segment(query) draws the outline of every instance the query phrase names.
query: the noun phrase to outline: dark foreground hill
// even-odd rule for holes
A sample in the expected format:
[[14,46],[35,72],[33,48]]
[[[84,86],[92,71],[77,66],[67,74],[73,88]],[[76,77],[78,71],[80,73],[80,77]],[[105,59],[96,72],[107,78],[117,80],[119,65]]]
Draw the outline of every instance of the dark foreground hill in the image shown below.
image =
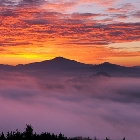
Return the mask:
[[127,67],[114,64],[112,64],[108,62],[103,63],[98,65],[86,64],[78,62],[74,60],[70,60],[62,57],[57,57],[51,60],[48,60],[40,62],[31,63],[23,65],[22,64],[15,66],[6,65],[0,64],[0,70],[7,71],[21,71],[19,72],[28,71],[40,72],[42,73],[47,72],[45,73],[49,72],[49,74],[57,74],[58,72],[61,73],[75,73],[75,75],[81,72],[82,72],[81,75],[84,74],[90,75],[102,72],[105,72],[112,76],[116,76],[131,77],[140,77],[140,71],[139,67]]

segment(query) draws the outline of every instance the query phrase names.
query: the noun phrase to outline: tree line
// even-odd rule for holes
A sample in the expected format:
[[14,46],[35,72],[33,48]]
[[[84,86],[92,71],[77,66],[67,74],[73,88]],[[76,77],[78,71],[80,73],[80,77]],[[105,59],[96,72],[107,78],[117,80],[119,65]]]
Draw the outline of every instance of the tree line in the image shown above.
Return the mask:
[[[64,136],[64,135],[60,133],[59,135],[55,135],[53,132],[52,134],[48,132],[43,132],[40,134],[35,133],[33,132],[33,128],[32,126],[28,124],[28,126],[27,124],[24,132],[20,132],[18,129],[15,131],[7,132],[7,134],[4,134],[3,131],[0,135],[0,140],[91,140],[93,139],[88,138],[90,137],[86,138],[86,139],[81,137],[81,138],[76,137],[72,138],[68,138]],[[98,140],[100,140],[96,138],[96,136],[93,140]],[[106,137],[105,140],[110,140],[110,139]],[[125,136],[124,138],[121,140],[125,140]]]

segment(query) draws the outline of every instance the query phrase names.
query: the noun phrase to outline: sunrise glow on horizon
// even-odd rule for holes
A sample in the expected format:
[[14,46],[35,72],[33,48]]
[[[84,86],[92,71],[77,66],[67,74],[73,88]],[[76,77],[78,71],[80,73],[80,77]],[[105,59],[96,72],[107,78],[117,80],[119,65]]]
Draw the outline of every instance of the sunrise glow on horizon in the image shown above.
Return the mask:
[[0,35],[0,64],[7,64],[11,65],[24,64],[43,61],[52,59],[59,56],[80,62],[91,64],[97,64],[101,63],[106,62],[127,66],[133,66],[140,65],[140,8],[140,4],[139,0],[128,1],[124,0],[108,0],[104,1],[100,0],[54,0],[4,0],[0,2],[0,18],[1,22],[0,27],[1,34]]
[[[58,140],[135,140],[140,140],[140,46],[140,0],[0,0],[0,140],[16,140],[20,139],[27,140],[39,140],[43,139]],[[29,125],[28,129],[25,128]],[[50,136],[52,133],[52,139]]]

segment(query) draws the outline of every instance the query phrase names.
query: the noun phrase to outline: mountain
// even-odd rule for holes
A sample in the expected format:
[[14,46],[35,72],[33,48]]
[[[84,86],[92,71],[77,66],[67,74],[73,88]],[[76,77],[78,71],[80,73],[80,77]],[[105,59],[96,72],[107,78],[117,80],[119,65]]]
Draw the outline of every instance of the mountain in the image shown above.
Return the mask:
[[84,69],[90,67],[91,65],[78,62],[74,60],[70,60],[62,57],[57,57],[55,58],[50,60],[46,60],[41,62],[37,62],[24,65],[17,65],[16,68],[19,69],[38,70],[49,70],[47,69],[56,70],[67,70]]
[[93,66],[93,69],[97,71],[101,71],[104,70],[106,72],[115,72],[126,69],[130,69],[127,67],[118,65],[109,63],[110,62],[104,62],[104,63],[97,65]]
[[106,72],[98,72],[92,76],[101,76],[108,77],[112,77]]
[[140,69],[140,66],[133,66],[133,68],[137,68]]
[[8,70],[14,67],[15,66],[8,65],[0,64],[0,70]]
[[101,72],[103,71],[110,74],[112,76],[131,76],[129,77],[134,76],[140,76],[140,72],[138,68],[131,67],[127,67],[114,64],[112,64],[108,62],[104,62],[104,63],[97,65],[92,66],[93,71],[96,72]]
[[47,74],[56,74],[61,73],[61,75],[67,73],[74,76],[87,76],[95,74],[97,75],[114,76],[131,76],[140,77],[140,69],[137,67],[127,67],[109,63],[110,62],[105,62],[101,64],[97,65],[87,64],[81,63],[74,60],[70,60],[62,57],[56,57],[56,58],[49,60],[44,60],[46,61],[32,63],[26,64],[25,65],[21,64],[16,66],[2,65],[1,63],[0,68],[0,70],[17,71],[31,72],[29,73],[34,72],[42,73],[42,76],[44,72]]

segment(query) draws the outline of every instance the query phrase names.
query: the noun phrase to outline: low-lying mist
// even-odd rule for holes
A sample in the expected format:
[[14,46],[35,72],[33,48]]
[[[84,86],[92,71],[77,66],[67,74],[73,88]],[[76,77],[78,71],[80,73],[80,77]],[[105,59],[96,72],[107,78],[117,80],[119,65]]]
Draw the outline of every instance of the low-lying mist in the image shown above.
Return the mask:
[[106,136],[113,139],[121,139],[125,136],[127,140],[137,139],[140,138],[140,132],[139,134],[140,124],[140,78],[118,77],[109,77],[99,76],[72,78],[67,79],[63,77],[57,78],[44,76],[43,78],[38,76],[31,76],[23,74],[11,72],[1,72],[0,77],[0,132],[4,132],[16,130],[17,128],[22,131],[26,124],[31,124],[33,127],[35,132],[39,133],[44,132],[49,132],[57,134],[62,133],[68,137],[80,136],[94,138],[92,137],[96,136],[101,139],[105,138]]

